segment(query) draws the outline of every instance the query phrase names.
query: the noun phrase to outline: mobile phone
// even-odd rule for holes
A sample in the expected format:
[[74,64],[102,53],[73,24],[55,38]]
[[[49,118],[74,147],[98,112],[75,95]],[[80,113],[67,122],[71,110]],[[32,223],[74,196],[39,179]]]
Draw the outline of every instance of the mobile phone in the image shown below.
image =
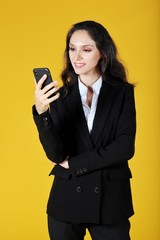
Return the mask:
[[45,73],[47,76],[47,78],[43,84],[42,87],[43,88],[49,84],[53,81],[52,78],[50,71],[48,68],[34,68],[33,71],[37,84],[38,82],[42,77]]

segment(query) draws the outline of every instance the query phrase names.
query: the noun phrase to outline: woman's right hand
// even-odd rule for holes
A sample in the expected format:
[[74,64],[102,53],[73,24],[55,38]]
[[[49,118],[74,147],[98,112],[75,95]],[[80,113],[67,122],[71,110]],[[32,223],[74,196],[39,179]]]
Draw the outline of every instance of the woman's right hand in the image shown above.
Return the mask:
[[52,97],[49,97],[53,94],[60,88],[58,87],[57,86],[57,81],[54,81],[46,86],[42,89],[42,86],[46,79],[47,79],[47,75],[46,74],[38,81],[40,82],[36,83],[35,96],[35,106],[38,113],[39,114],[41,114],[47,111],[49,107],[49,104],[54,101],[58,99],[60,95],[61,94],[57,93]]

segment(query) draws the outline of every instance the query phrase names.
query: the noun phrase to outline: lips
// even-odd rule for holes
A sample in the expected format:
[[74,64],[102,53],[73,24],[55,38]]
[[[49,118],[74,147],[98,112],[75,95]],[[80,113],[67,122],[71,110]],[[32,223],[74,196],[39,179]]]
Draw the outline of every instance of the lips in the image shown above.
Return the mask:
[[80,69],[82,68],[87,64],[83,63],[74,63],[75,68]]

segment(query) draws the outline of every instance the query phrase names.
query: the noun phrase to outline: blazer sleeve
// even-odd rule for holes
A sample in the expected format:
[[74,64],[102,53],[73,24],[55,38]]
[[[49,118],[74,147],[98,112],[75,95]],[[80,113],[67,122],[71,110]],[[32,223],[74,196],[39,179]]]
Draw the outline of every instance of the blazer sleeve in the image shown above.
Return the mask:
[[121,113],[118,120],[115,139],[108,145],[101,146],[94,149],[82,153],[69,159],[69,166],[72,174],[77,176],[89,173],[89,172],[94,171],[98,169],[120,165],[126,162],[133,157],[135,148],[134,148],[136,128],[136,114],[134,96],[134,87],[125,87],[125,96],[122,107]]
[[47,156],[50,160],[56,163],[58,163],[62,162],[66,159],[67,155],[65,150],[64,145],[62,140],[57,132],[51,117],[49,111],[47,111],[44,113],[39,115],[36,110],[35,106],[32,107],[33,118],[38,130],[39,136],[40,141]]

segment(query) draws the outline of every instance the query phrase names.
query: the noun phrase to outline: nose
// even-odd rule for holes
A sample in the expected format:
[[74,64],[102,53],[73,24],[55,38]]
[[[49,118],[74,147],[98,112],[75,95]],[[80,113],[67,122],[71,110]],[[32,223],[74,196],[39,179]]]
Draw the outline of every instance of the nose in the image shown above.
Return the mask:
[[81,53],[78,51],[77,51],[74,56],[74,59],[77,60],[81,60],[82,58]]

